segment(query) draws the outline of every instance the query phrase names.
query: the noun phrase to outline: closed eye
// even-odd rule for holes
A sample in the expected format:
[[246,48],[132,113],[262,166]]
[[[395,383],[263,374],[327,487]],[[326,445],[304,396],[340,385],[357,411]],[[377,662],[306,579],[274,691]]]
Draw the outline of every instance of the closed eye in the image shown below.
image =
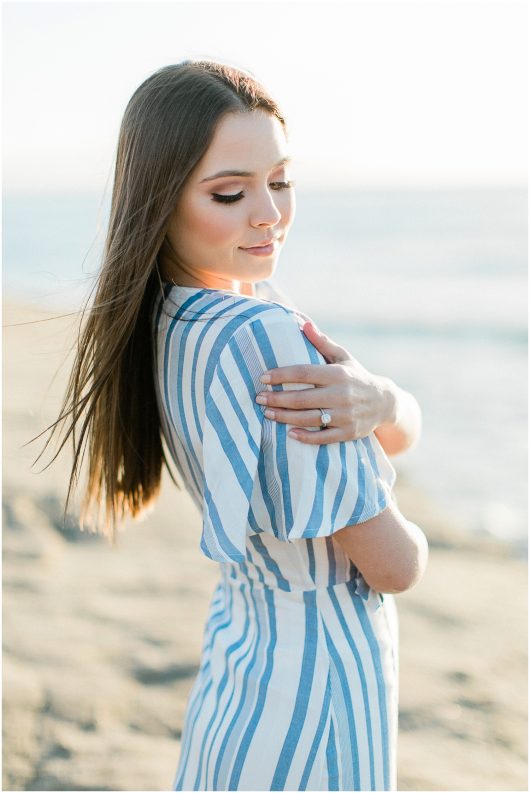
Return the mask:
[[[244,197],[244,192],[240,191],[238,194],[227,195],[212,193],[212,200],[224,203],[232,203],[239,200]],[[288,189],[294,187],[295,183],[294,181],[284,181],[282,182],[274,182],[270,183],[271,187],[276,190]]]

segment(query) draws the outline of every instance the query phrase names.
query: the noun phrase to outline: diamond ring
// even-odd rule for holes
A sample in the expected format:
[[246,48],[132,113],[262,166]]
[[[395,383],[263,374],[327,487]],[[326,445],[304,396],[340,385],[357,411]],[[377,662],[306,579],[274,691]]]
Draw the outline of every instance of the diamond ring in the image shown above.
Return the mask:
[[320,408],[319,409],[321,413],[321,424],[320,428],[321,430],[326,429],[328,424],[330,423],[332,419],[330,414],[329,413],[324,411],[324,409]]

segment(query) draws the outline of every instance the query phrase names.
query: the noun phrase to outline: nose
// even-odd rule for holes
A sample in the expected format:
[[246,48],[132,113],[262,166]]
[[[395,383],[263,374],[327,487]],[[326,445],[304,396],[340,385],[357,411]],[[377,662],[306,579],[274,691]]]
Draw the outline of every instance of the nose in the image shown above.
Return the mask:
[[268,189],[256,202],[251,213],[250,224],[255,227],[270,226],[276,225],[282,217],[282,215],[275,203],[275,197]]

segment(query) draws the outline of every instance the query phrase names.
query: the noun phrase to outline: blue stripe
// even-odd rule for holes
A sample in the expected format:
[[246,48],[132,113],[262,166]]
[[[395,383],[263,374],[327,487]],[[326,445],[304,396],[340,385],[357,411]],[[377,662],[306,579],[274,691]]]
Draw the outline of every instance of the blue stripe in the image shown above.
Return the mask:
[[336,557],[335,552],[335,544],[331,536],[327,536],[325,539],[327,552],[329,576],[329,585],[335,585],[337,582]]
[[[203,732],[201,749],[195,782],[195,789],[199,790],[203,760],[209,735],[215,721],[219,717],[220,703],[223,693],[229,681],[230,669],[230,656],[238,650],[244,643],[247,639],[250,622],[248,601],[244,598],[244,594],[241,591],[245,604],[245,621],[242,634],[237,640],[233,642],[227,647],[225,656],[226,666],[224,673],[217,686],[215,693],[215,706],[211,717]],[[222,725],[224,716],[228,709],[233,697],[234,691],[233,689],[230,698],[219,721],[216,729],[211,739],[206,761],[205,777],[206,785],[208,781],[208,772],[210,757],[213,745],[218,732]],[[245,653],[237,659],[234,665],[234,682],[237,669],[252,648],[250,643]]]
[[329,708],[331,700],[331,688],[328,674],[321,714],[309,752],[300,783],[299,790],[303,791],[306,790],[310,776],[318,750],[319,749],[329,713]]
[[[364,466],[361,463],[361,458],[358,456],[357,479],[358,495],[354,510],[350,518],[345,525],[354,525],[359,522],[359,520],[364,510],[365,504],[365,498],[366,478]],[[357,447],[358,441],[353,441],[353,442]]]
[[[166,331],[166,337],[164,341],[164,351],[162,373],[163,373],[162,382],[162,388],[160,389],[160,381],[157,382],[163,417],[161,417],[163,425],[169,426],[173,419],[171,405],[167,397],[167,379],[169,355],[169,351],[171,347],[171,335]],[[175,446],[173,432],[168,432],[166,438],[169,448],[176,464],[180,469],[177,451]],[[158,370],[158,337],[154,341],[157,349],[157,372]],[[157,320],[159,320],[162,312],[163,302],[161,302]],[[187,449],[183,448],[184,456],[188,459]],[[157,335],[160,329],[157,328]]]
[[[249,501],[251,496],[254,482],[254,476],[248,470],[237,446],[236,441],[230,431],[221,412],[217,406],[212,396],[208,395],[206,410],[206,415],[214,431],[218,437],[229,464],[232,468],[245,494]],[[252,440],[252,436],[247,424],[246,431],[246,444],[254,451]],[[261,414],[261,420],[263,420],[263,414]]]
[[345,490],[348,477],[346,458],[346,446],[345,442],[339,442],[341,467],[341,477],[333,505],[331,516],[331,522],[334,526],[337,513],[340,507]]
[[[286,445],[286,424],[276,422],[275,433],[277,446],[276,459],[283,497],[283,512],[285,529],[288,536],[294,522],[292,510],[290,483]],[[255,320],[250,327],[257,341],[267,369],[276,368],[278,364],[268,336],[261,320]],[[273,385],[273,390],[283,390],[282,385]]]
[[[190,332],[192,327],[191,323],[184,326],[180,342],[179,354],[177,360],[177,378],[176,389],[177,405],[175,410],[169,390],[169,362],[172,357],[173,336],[177,328],[177,324],[188,308],[201,299],[200,292],[185,301],[175,314],[167,330],[164,357],[164,393],[166,410],[175,428],[182,427],[186,441],[182,446],[188,465],[189,471],[193,479],[196,490],[200,492],[200,487],[196,472],[200,467],[193,445],[190,441],[190,436],[187,426],[183,404],[182,389],[182,370],[186,339]],[[176,419],[178,415],[180,422]]]
[[[345,618],[335,592],[332,588],[328,589],[330,599],[332,603],[343,632],[347,640],[355,660],[361,686],[366,719],[366,727],[369,749],[369,762],[370,768],[371,790],[375,790],[374,750],[373,743],[373,730],[367,682],[360,654],[347,622]],[[358,605],[357,597],[353,595],[351,600],[356,601],[356,608]]]
[[[328,779],[328,791],[339,791],[339,778],[338,771],[337,752],[335,740],[334,721],[330,714],[330,723],[328,741],[326,751],[326,755]],[[328,686],[329,684],[329,675],[328,677]]]
[[283,790],[286,782],[306,718],[309,700],[309,693],[312,687],[315,671],[317,636],[318,630],[317,617],[316,590],[303,591],[305,614],[305,633],[304,648],[297,694],[291,720],[280,754],[271,785],[271,790]]
[[318,352],[314,346],[307,338],[303,332],[301,332],[301,338],[305,344],[309,359],[311,364],[316,365],[325,365],[320,360]]
[[[252,325],[252,318],[263,313],[273,311],[275,307],[268,305],[258,305],[251,308],[247,308],[245,312],[238,315],[231,321],[225,324],[218,333],[212,346],[204,372],[204,396],[209,391],[221,353],[237,330],[241,329],[243,325]],[[218,324],[219,319],[229,308],[232,309],[246,302],[245,300],[241,300],[230,306],[224,311],[218,312],[209,324],[210,325],[215,322]]]
[[241,741],[230,778],[229,789],[233,791],[237,789],[244,762],[253,736],[258,725],[264,707],[267,688],[268,683],[272,674],[274,650],[276,643],[276,617],[274,603],[273,591],[269,589],[262,590],[267,603],[268,616],[268,622],[270,630],[270,639],[267,647],[266,664],[260,679],[256,705]]
[[[236,337],[233,336],[228,345],[239,373],[245,384],[247,391],[249,404],[252,405],[254,413],[261,422],[264,418],[263,408],[254,401],[257,394],[257,389],[241,350],[236,341]],[[257,447],[256,452],[258,457],[259,451]]]
[[[362,439],[368,454],[371,465],[373,470],[380,479],[381,475],[376,456],[374,451],[372,439],[369,436]],[[377,501],[378,505],[381,510],[387,506],[387,495],[379,480],[377,483]],[[391,485],[392,487],[393,482],[392,480]]]
[[[210,762],[211,754],[215,741],[220,730],[224,728],[225,724],[225,720],[230,709],[233,700],[238,692],[236,687],[237,673],[237,669],[245,660],[253,647],[253,642],[250,641],[247,649],[243,655],[239,657],[234,665],[234,675],[233,684],[230,696],[223,711],[220,715],[218,726],[212,738],[207,758],[205,775],[206,785],[206,789],[216,789],[210,786]],[[250,624],[249,609],[249,605],[247,595],[243,589],[241,589],[241,594],[245,601],[246,618],[245,627],[245,638]]]
[[343,717],[339,721],[342,732],[350,736],[349,745],[350,753],[341,752],[342,772],[342,788],[346,790],[361,790],[360,781],[360,771],[358,747],[356,733],[356,722],[352,704],[348,678],[343,662],[333,642],[325,624],[323,624],[330,660],[330,670],[337,676],[340,686],[341,704],[344,710]]
[[281,505],[274,501],[272,497],[273,488],[276,483],[276,478],[272,458],[266,454],[264,445],[262,445],[258,465],[258,475],[262,497],[268,512],[269,520],[273,535],[277,538],[282,539],[287,539],[284,532],[279,529],[276,517],[276,506],[278,506],[278,510],[281,516]]
[[[206,397],[206,416],[219,440],[228,464],[232,467],[238,485],[242,488],[246,501],[250,505],[254,482],[256,468],[248,469],[238,448],[238,438],[233,436],[211,392]],[[234,546],[227,536],[224,521],[206,480],[204,486],[204,500],[208,507],[210,518],[222,549],[225,554],[234,560],[243,561],[244,557]],[[230,402],[232,409],[236,411],[240,410],[237,398],[221,367],[220,381]],[[244,418],[242,426],[246,436],[246,444],[254,453],[257,459],[257,445],[247,422]],[[206,554],[212,557],[212,552],[208,550],[209,544],[209,539],[203,536],[201,540],[201,547]],[[264,419],[263,412],[257,410],[255,414],[261,423]],[[248,515],[242,516],[246,525]],[[205,449],[203,454],[208,454],[209,450]]]
[[362,598],[354,597],[353,594],[355,582],[349,581],[347,584],[348,588],[352,593],[352,601],[354,605],[365,635],[369,645],[373,662],[378,692],[379,710],[379,715],[382,733],[382,746],[384,781],[384,789],[389,790],[389,740],[386,701],[386,687],[384,674],[382,665],[379,645],[373,629]]
[[307,526],[303,529],[303,536],[307,538],[318,536],[321,527],[323,523],[324,491],[326,478],[329,467],[329,451],[326,444],[318,446],[316,465],[316,486],[313,498],[313,503]]
[[[217,376],[229,399],[232,408],[238,417],[241,427],[245,433],[248,445],[258,460],[260,453],[259,439],[257,432],[255,437],[249,426],[248,420],[240,406],[239,402],[224,371],[221,361],[219,361],[217,369]],[[240,374],[245,383],[248,394],[248,402],[252,406],[254,414],[261,426],[264,420],[264,412],[255,401],[256,389],[248,368],[233,336],[227,346],[232,353],[233,360],[237,362]],[[253,512],[249,505],[248,522],[253,530],[258,529]],[[255,469],[248,473],[250,478],[254,481]],[[208,404],[211,397],[211,392],[207,398]]]
[[275,577],[276,586],[283,591],[292,591],[288,580],[286,579],[277,563],[270,555],[268,550],[259,536],[258,534],[249,538],[252,544],[260,555],[264,562],[266,569],[270,571]]
[[254,669],[263,642],[262,635],[260,628],[263,623],[260,617],[255,595],[253,582],[249,579],[250,596],[253,602],[255,623],[257,627],[256,636],[256,640],[253,647],[253,653],[246,668],[241,685],[240,694],[240,700],[237,708],[230,722],[225,728],[225,733],[217,757],[214,772],[212,790],[219,790],[219,777],[225,780],[228,778],[229,768],[232,758],[232,753],[227,751],[228,743],[234,744],[238,737],[237,729],[235,729],[239,719],[245,716],[244,708],[246,703],[247,692],[249,677],[253,674],[255,674]]
[[[222,351],[226,345],[235,328],[239,327],[242,322],[246,322],[246,318],[239,313],[233,321],[226,324],[216,336],[208,355],[208,359],[205,368],[203,378],[205,398],[210,389],[212,380]],[[203,329],[198,336],[191,366],[191,393],[196,394],[196,378],[198,367],[198,359],[203,346],[209,338],[209,331],[215,329],[221,317],[246,303],[246,299],[230,301],[214,315],[209,321],[205,322]],[[195,399],[193,400],[193,411],[199,436],[202,441],[202,433],[201,422]],[[215,301],[212,305],[227,303],[223,299]]]
[[[235,547],[228,537],[225,531],[222,520],[216,507],[215,502],[207,485],[205,483],[204,488],[204,500],[207,506],[210,520],[214,529],[215,535],[224,554],[229,558],[235,561],[244,561],[245,557],[239,549]],[[214,545],[212,539],[207,537],[203,534],[200,541],[200,549],[210,558],[214,558]]]
[[[238,307],[245,304],[246,300],[228,302],[217,294],[210,302],[199,304],[199,310],[194,311],[195,320],[186,321],[179,341],[179,352],[177,362],[177,380],[176,387],[178,414],[181,419],[181,427],[186,441],[184,449],[197,492],[201,489],[196,473],[201,468],[192,441],[185,413],[182,386],[184,381],[183,372],[187,340],[195,322],[203,315],[207,315],[219,305],[225,306],[214,313],[211,319],[207,322],[196,340],[191,373],[192,381],[191,393],[195,395],[195,382],[198,356],[208,331],[221,316]],[[209,356],[204,379],[205,396],[208,391],[220,353],[235,328],[249,319],[240,313],[233,321],[227,324],[222,332],[218,334]],[[168,329],[167,336],[165,362],[165,379],[166,405],[176,427],[177,424],[169,395],[168,373],[169,347],[177,323],[194,303],[204,299],[203,293],[199,292],[189,298],[177,311]],[[197,433],[202,442],[203,429],[195,398],[192,402],[192,409],[195,420]],[[255,313],[272,309],[269,307],[257,307]]]
[[[187,322],[181,335],[179,345],[179,351],[177,369],[177,378],[176,389],[178,404],[178,412],[182,420],[182,427],[186,441],[186,447],[189,448],[194,461],[195,467],[192,472],[199,490],[199,485],[194,471],[200,471],[200,465],[193,445],[184,407],[184,396],[182,391],[184,380],[184,363],[188,338],[196,320]],[[222,298],[216,297],[210,302],[199,306],[199,310],[195,312],[195,317],[200,317],[223,302]],[[196,399],[192,399],[192,410],[195,421],[196,430],[202,439],[202,424],[198,417],[196,405]],[[195,396],[195,384],[196,366],[193,365],[191,369],[192,382],[191,393]],[[196,363],[197,349],[194,350],[194,364]],[[204,336],[204,328],[199,338]],[[190,305],[188,301],[183,307]],[[200,342],[196,341],[197,347]],[[214,320],[210,320],[210,324]]]
[[[210,678],[202,690],[199,689],[200,696],[193,702],[190,700],[186,717],[186,730],[182,736],[181,747],[181,756],[179,764],[180,770],[174,790],[183,790],[183,782],[190,751],[193,741],[193,735],[202,708],[212,684],[212,679]],[[233,593],[230,590],[229,597],[229,602],[227,607],[228,617],[226,621],[217,626],[212,635],[210,646],[213,649],[217,633],[227,628],[232,622]]]

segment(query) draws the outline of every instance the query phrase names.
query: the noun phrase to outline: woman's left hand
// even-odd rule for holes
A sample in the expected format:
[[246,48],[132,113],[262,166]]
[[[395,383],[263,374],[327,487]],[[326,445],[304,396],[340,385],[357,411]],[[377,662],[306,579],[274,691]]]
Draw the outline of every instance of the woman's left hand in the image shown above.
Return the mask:
[[[379,440],[387,453],[395,454],[409,447],[418,437],[420,420],[419,407],[412,396],[402,391],[388,378],[371,374],[344,348],[317,331],[309,321],[302,326],[306,336],[323,356],[329,365],[298,365],[275,368],[268,371],[270,385],[298,382],[314,384],[316,388],[276,391],[263,390],[255,399],[269,408],[265,414],[268,418],[295,426],[288,434],[300,441],[311,444],[320,444],[353,440],[367,436],[372,431],[382,430]],[[413,400],[402,399],[415,415],[412,422],[412,435],[410,416],[405,423],[408,427],[400,427],[397,419],[401,394]],[[325,431],[317,432],[303,428],[322,426],[320,407],[332,416]]]

